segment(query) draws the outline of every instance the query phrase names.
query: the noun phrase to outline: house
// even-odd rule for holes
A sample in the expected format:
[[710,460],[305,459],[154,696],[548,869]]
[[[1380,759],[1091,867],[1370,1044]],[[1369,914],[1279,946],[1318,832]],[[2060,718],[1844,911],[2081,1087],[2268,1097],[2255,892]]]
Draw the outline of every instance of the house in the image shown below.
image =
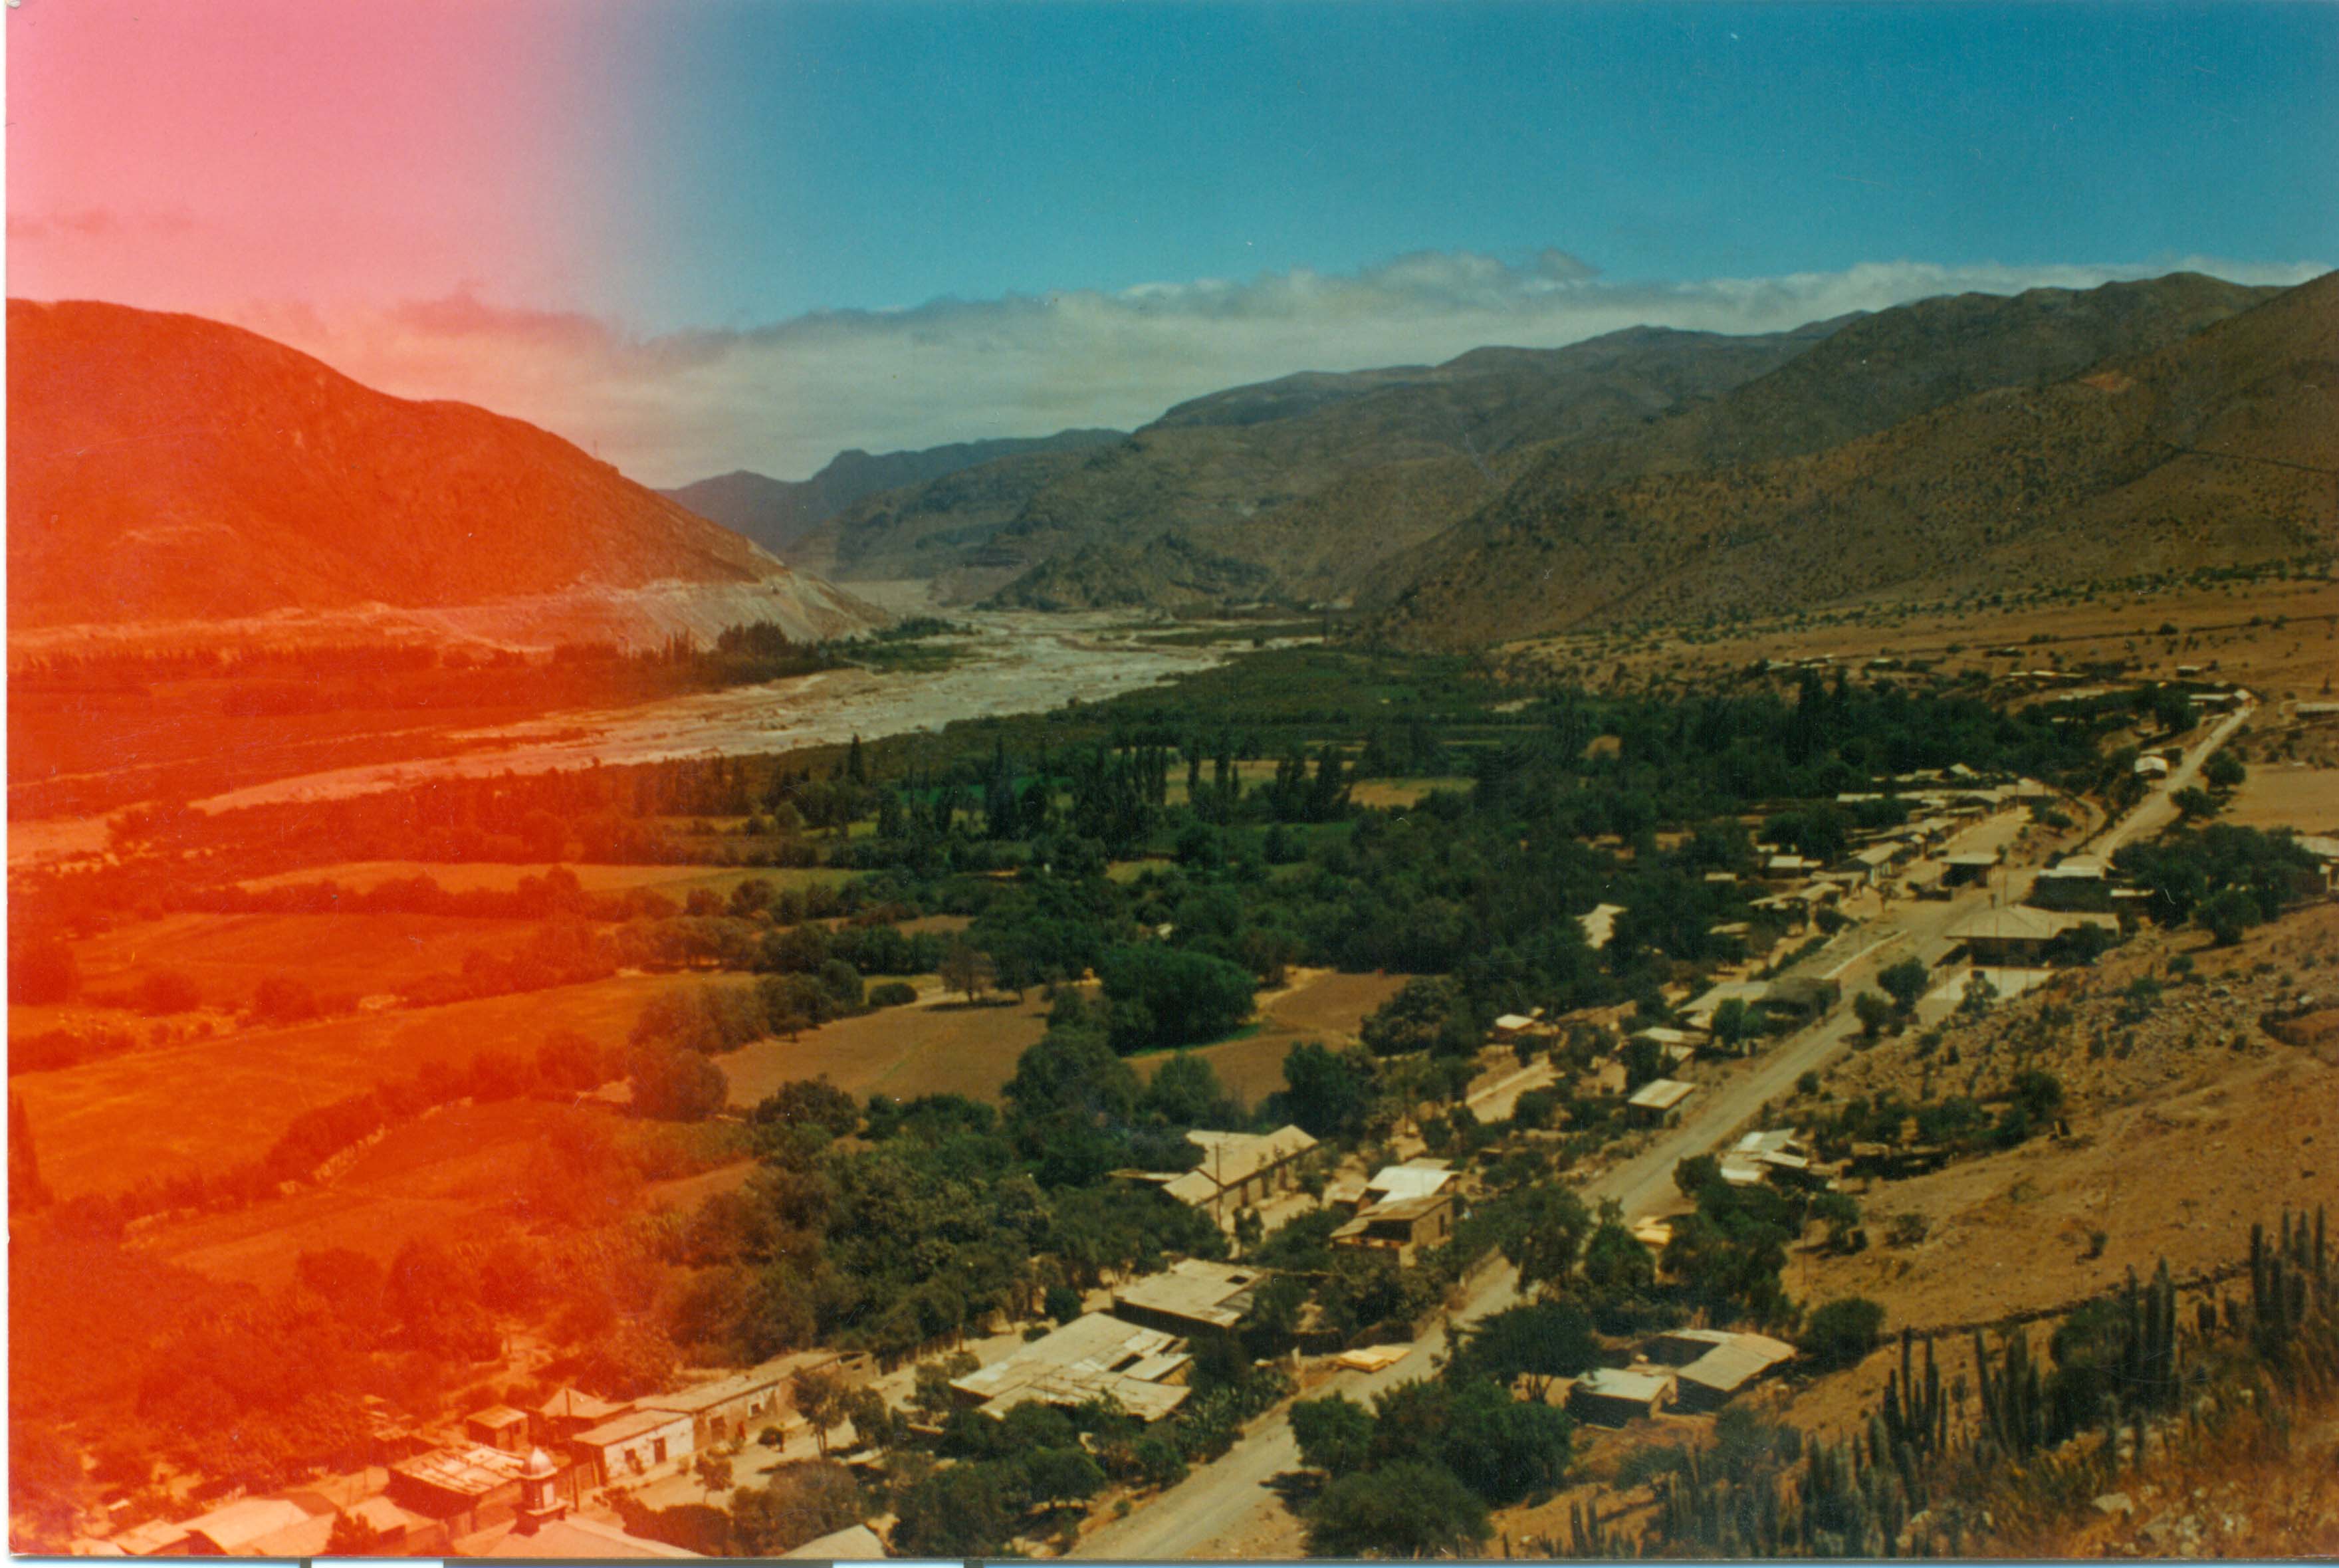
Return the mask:
[[1265,1135],[1201,1130],[1189,1131],[1187,1139],[1204,1151],[1199,1166],[1173,1177],[1147,1177],[1177,1200],[1209,1212],[1223,1225],[1230,1223],[1235,1215],[1297,1185],[1298,1160],[1318,1146],[1315,1139],[1296,1126],[1288,1125]]
[[1002,1359],[952,1381],[951,1387],[962,1400],[999,1415],[1021,1404],[1037,1401],[1069,1408],[1102,1397],[1116,1399],[1127,1413],[1148,1424],[1164,1418],[1184,1401],[1189,1391],[1180,1382],[1190,1359],[1176,1336],[1102,1313],[1091,1313],[1018,1347]]
[[1456,1177],[1447,1159],[1433,1157],[1416,1157],[1400,1164],[1383,1167],[1367,1181],[1364,1191],[1365,1206],[1430,1196],[1442,1192]]
[[1506,1013],[1496,1018],[1490,1028],[1490,1043],[1508,1044],[1550,1031],[1535,1014]]
[[1656,1046],[1661,1056],[1668,1064],[1678,1065],[1687,1062],[1694,1056],[1697,1047],[1696,1038],[1685,1031],[1661,1026],[1652,1026],[1635,1031],[1629,1039]]
[[1661,1125],[1670,1120],[1684,1100],[1696,1091],[1696,1085],[1669,1079],[1657,1079],[1645,1083],[1626,1100],[1627,1108],[1639,1119],[1650,1125]]
[[2046,964],[2049,946],[2067,932],[2089,924],[2117,936],[2120,928],[2116,915],[2045,910],[2021,905],[1979,912],[1955,926],[1947,933],[1951,942],[1965,942],[1976,965],[2031,969]]
[[529,1417],[527,1413],[506,1405],[498,1405],[467,1415],[464,1420],[465,1435],[474,1443],[511,1452],[524,1453],[531,1446]]
[[701,1555],[684,1548],[627,1533],[618,1526],[595,1520],[571,1516],[547,1522],[532,1533],[507,1532],[490,1542],[461,1541],[462,1555],[491,1558],[548,1560],[587,1563],[630,1558],[696,1558]]
[[1653,1341],[1649,1350],[1652,1358],[1674,1366],[1676,1406],[1685,1411],[1712,1410],[1795,1356],[1794,1346],[1761,1334],[1689,1328],[1670,1331]]
[[1781,977],[1764,987],[1756,1004],[1766,1013],[1798,1019],[1816,1018],[1841,999],[1841,985],[1837,981],[1809,976],[1789,976]]
[[2166,779],[2170,771],[2170,765],[2166,758],[2148,754],[2137,758],[2133,765],[2133,774],[2147,780]]
[[520,1497],[524,1456],[506,1451],[474,1444],[430,1450],[390,1466],[388,1495],[399,1508],[438,1523],[449,1537],[474,1533],[514,1518]]
[[1422,1250],[1444,1244],[1453,1234],[1455,1209],[1453,1196],[1441,1190],[1421,1196],[1389,1199],[1370,1207],[1335,1230],[1330,1238],[1333,1246],[1393,1253],[1401,1266],[1412,1264]]
[[1722,1179],[1734,1186],[1750,1187],[1771,1181],[1799,1183],[1809,1179],[1812,1171],[1810,1151],[1791,1129],[1748,1132],[1720,1158],[1718,1169]]
[[1637,1366],[1630,1368],[1596,1368],[1575,1380],[1567,1393],[1567,1408],[1579,1421],[1620,1428],[1634,1419],[1653,1417],[1672,1402],[1675,1390],[1675,1377],[1663,1367]]
[[1237,1328],[1250,1307],[1254,1287],[1267,1277],[1267,1271],[1190,1257],[1172,1264],[1168,1269],[1130,1281],[1113,1294],[1114,1315],[1131,1323],[1179,1336]]
[[548,1447],[562,1448],[579,1433],[632,1410],[631,1404],[604,1399],[566,1386],[531,1411],[532,1441]]
[[646,1475],[659,1466],[687,1458],[694,1452],[695,1419],[688,1412],[642,1407],[579,1434],[570,1444],[580,1467],[589,1470],[604,1486]]
[[751,1438],[764,1427],[778,1425],[787,1405],[786,1380],[808,1363],[791,1357],[765,1364],[750,1371],[647,1397],[637,1402],[638,1410],[688,1415],[693,1425],[692,1447],[707,1448],[733,1439]]
[[162,1520],[152,1520],[117,1532],[107,1539],[109,1543],[123,1554],[132,1556],[187,1555],[187,1525]]
[[2314,858],[2318,863],[2325,892],[2339,884],[2339,839],[2327,835],[2295,835],[2291,842],[2299,849]]
[[1752,1006],[1760,1001],[1767,988],[1766,983],[1756,980],[1719,982],[1679,1010],[1680,1017],[1690,1028],[1702,1031],[1711,1031],[1714,1013],[1723,1002],[1734,999]]
[[1990,872],[2001,863],[2001,853],[1997,851],[1953,853],[1941,857],[1944,883],[1950,886],[1974,884],[1986,881]]
[[810,1540],[781,1554],[785,1558],[806,1559],[841,1563],[883,1561],[887,1555],[885,1546],[874,1531],[865,1524],[856,1524]]
[[371,1532],[376,1551],[396,1553],[417,1543],[429,1527],[429,1522],[399,1506],[385,1494],[376,1494],[350,1506],[341,1513]]
[[2103,858],[2092,855],[2071,855],[2036,874],[2028,897],[2038,908],[2063,909],[2098,905],[2106,901],[2110,888],[2109,869]]
[[[175,1526],[184,1536],[183,1554],[204,1556],[247,1556],[266,1554],[254,1550],[260,1542],[310,1524],[312,1516],[308,1510],[287,1499],[245,1497],[227,1504]],[[331,1514],[324,1515],[326,1533],[330,1533]],[[321,1549],[324,1540],[320,1536],[317,1545]]]

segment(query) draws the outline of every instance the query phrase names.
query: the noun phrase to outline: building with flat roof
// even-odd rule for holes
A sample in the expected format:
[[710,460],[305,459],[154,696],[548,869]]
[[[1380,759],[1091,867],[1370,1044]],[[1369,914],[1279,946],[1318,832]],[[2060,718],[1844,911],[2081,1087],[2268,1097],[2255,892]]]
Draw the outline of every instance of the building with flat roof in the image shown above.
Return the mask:
[[1365,1183],[1363,1197],[1366,1207],[1383,1202],[1426,1197],[1444,1191],[1456,1176],[1447,1159],[1432,1157],[1417,1157],[1399,1164],[1386,1166],[1375,1172]]
[[[262,1541],[309,1526],[314,1515],[298,1504],[283,1498],[245,1497],[222,1505],[174,1527],[184,1535],[183,1552],[189,1555],[230,1556],[262,1555],[256,1548]],[[325,1532],[330,1533],[331,1514],[324,1515]]]
[[1182,1382],[1189,1359],[1178,1336],[1102,1313],[1091,1313],[1018,1347],[1002,1359],[952,1381],[951,1387],[962,1399],[997,1415],[1031,1400],[1072,1408],[1099,1397],[1110,1397],[1140,1421],[1150,1423],[1170,1415],[1189,1395]]
[[2047,962],[2048,946],[2067,933],[2082,926],[2095,926],[2117,937],[2120,924],[2115,915],[2080,911],[2048,911],[2023,904],[1979,912],[1957,924],[1947,933],[1950,941],[1966,944],[1975,964],[2018,968],[2039,966]]
[[690,1412],[642,1407],[581,1433],[570,1442],[571,1450],[581,1466],[589,1467],[603,1486],[642,1477],[666,1464],[679,1462],[694,1453],[696,1423]]
[[1661,1124],[1675,1114],[1683,1101],[1696,1091],[1695,1084],[1667,1079],[1656,1079],[1645,1083],[1627,1099],[1626,1105],[1631,1112],[1643,1121]]
[[1114,1314],[1129,1322],[1178,1335],[1237,1328],[1250,1308],[1254,1287],[1268,1276],[1264,1270],[1201,1259],[1179,1259],[1165,1270],[1130,1281],[1113,1293]]
[[1781,1340],[1758,1334],[1693,1328],[1669,1331],[1650,1342],[1652,1357],[1674,1366],[1676,1407],[1688,1411],[1712,1410],[1795,1357],[1796,1348]]
[[498,1405],[469,1415],[464,1419],[466,1435],[472,1441],[487,1446],[524,1453],[531,1445],[529,1418],[528,1413],[507,1405]]
[[1367,1208],[1331,1233],[1333,1246],[1391,1252],[1402,1266],[1411,1264],[1422,1250],[1442,1245],[1452,1238],[1456,1208],[1450,1192],[1436,1191],[1422,1196],[1390,1199]]
[[449,1537],[473,1533],[514,1518],[520,1497],[524,1457],[508,1451],[474,1444],[432,1449],[389,1466],[388,1495],[400,1508],[439,1523]]
[[562,1446],[577,1434],[631,1410],[631,1403],[606,1399],[566,1386],[531,1410],[533,1441],[551,1446]]
[[834,1352],[777,1358],[750,1370],[647,1396],[637,1402],[637,1408],[687,1415],[693,1422],[693,1446],[703,1449],[735,1438],[750,1438],[764,1427],[780,1425],[791,1404],[786,1383],[797,1372],[839,1359]]
[[1567,1392],[1566,1407],[1578,1419],[1593,1425],[1622,1426],[1635,1419],[1653,1417],[1673,1401],[1676,1380],[1669,1369],[1660,1366],[1638,1366],[1631,1368],[1599,1367],[1574,1380]]

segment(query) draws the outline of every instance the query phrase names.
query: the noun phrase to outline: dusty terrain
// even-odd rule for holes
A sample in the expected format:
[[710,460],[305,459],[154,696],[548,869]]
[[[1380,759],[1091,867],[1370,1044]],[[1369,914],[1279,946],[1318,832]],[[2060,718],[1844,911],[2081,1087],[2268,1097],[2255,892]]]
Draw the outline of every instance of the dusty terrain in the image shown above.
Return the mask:
[[1541,669],[1568,672],[1596,685],[1690,685],[1738,674],[1768,659],[1824,658],[1859,671],[1872,658],[1929,661],[1941,675],[1977,670],[1994,676],[2015,670],[2135,659],[2137,676],[2175,680],[2179,665],[2199,665],[2205,679],[2241,685],[2269,697],[2314,700],[2339,665],[2339,585],[2317,580],[2265,580],[2134,593],[2107,592],[2093,597],[2008,595],[2008,604],[1869,605],[1717,627],[1584,633],[1515,642],[1504,653]]

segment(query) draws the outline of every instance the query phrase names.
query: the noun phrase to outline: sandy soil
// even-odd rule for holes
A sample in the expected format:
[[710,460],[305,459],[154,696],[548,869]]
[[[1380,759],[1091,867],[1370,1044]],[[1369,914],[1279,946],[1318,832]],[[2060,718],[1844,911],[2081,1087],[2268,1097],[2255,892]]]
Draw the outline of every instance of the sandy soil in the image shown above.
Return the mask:
[[2262,762],[2250,765],[2249,774],[2218,819],[2237,825],[2269,829],[2287,827],[2315,835],[2339,833],[2339,769],[2288,765]]
[[[1710,632],[1667,628],[1646,633],[1612,632],[1577,634],[1516,644],[1505,651],[1545,668],[1568,669],[1594,685],[1695,681],[1737,673],[1762,660],[1825,656],[1857,669],[1874,657],[1938,660],[1941,674],[1972,668],[1996,674],[2046,666],[2054,657],[2069,666],[2135,657],[2142,676],[2175,679],[2179,664],[2199,666],[2215,679],[2242,684],[2275,698],[2314,697],[2339,662],[2339,585],[2316,582],[2259,582],[1965,611],[1880,605]],[[2020,648],[2017,658],[1991,657],[1991,649]]]

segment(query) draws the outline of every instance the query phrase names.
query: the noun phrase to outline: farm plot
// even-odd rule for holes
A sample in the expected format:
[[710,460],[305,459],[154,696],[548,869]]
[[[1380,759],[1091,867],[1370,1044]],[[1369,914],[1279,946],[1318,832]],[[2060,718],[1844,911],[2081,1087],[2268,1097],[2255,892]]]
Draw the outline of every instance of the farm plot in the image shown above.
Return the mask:
[[793,1040],[765,1039],[716,1060],[729,1080],[733,1104],[751,1107],[785,1081],[823,1078],[857,1097],[881,1092],[904,1100],[923,1094],[949,1092],[992,1101],[1014,1070],[1018,1057],[1045,1033],[1048,1002],[1034,991],[1020,1003],[997,999],[974,1006],[942,998],[834,1021]]
[[[649,889],[678,901],[702,887],[725,896],[741,882],[756,878],[779,890],[840,884],[860,876],[857,871],[824,868],[731,868],[686,864],[666,865],[567,864],[585,891],[598,893]],[[370,861],[316,866],[252,880],[246,885],[256,889],[330,881],[352,890],[367,890],[385,883],[427,877],[448,892],[512,891],[523,877],[542,877],[553,865],[408,861]]]
[[231,1009],[248,1004],[262,981],[273,977],[295,978],[321,996],[341,994],[356,997],[391,992],[426,977],[460,970],[471,951],[506,958],[524,946],[533,933],[533,922],[400,914],[242,915],[188,913],[126,925],[75,945],[74,954],[86,991],[94,996],[130,993],[145,975],[168,971],[188,978],[203,1005]]
[[665,990],[704,982],[683,976],[622,976],[595,983],[429,1008],[340,1018],[291,1028],[252,1031],[123,1055],[12,1079],[34,1129],[44,1178],[61,1197],[127,1189],[148,1177],[227,1172],[263,1155],[299,1113],[411,1073],[430,1060],[462,1066],[486,1050],[532,1050],[548,1033],[568,1029],[610,1045],[621,1044],[645,1003]]

